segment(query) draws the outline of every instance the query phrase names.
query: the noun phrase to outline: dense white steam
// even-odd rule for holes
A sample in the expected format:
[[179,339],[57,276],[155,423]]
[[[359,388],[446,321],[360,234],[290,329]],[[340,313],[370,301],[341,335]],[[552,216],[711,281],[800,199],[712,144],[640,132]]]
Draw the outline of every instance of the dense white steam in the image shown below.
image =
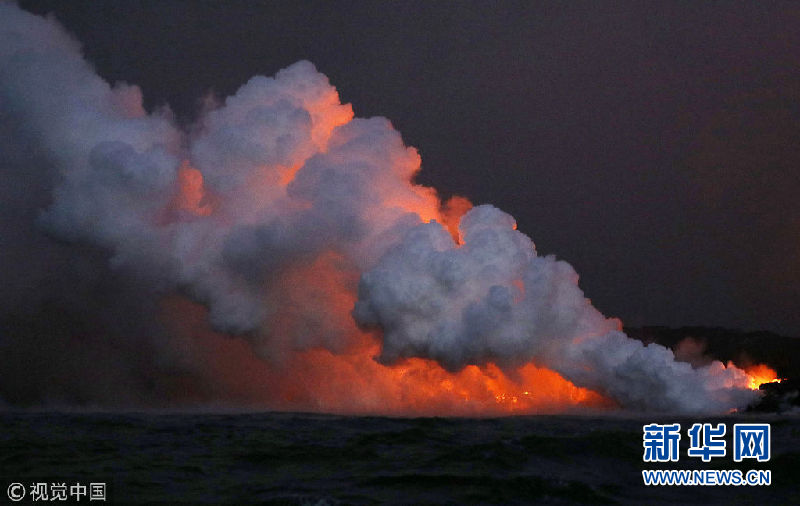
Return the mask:
[[675,362],[673,352],[659,345],[646,346],[619,331],[619,321],[606,318],[592,306],[578,286],[578,276],[570,265],[551,256],[538,257],[530,239],[516,229],[513,217],[487,204],[472,209],[461,219],[460,232],[464,244],[458,247],[438,223],[419,225],[382,258],[378,266],[362,275],[354,316],[363,324],[380,326],[383,330],[382,361],[393,362],[403,357],[430,357],[455,371],[469,364],[497,363],[510,369],[532,360],[554,369],[578,385],[604,392],[625,406],[667,411],[721,411],[750,401],[753,393],[731,387],[746,385],[746,374],[735,368],[724,368],[720,362],[696,370],[684,362]]
[[552,368],[577,384],[601,391],[626,407],[678,411],[724,411],[752,401],[743,371],[716,363],[700,369],[675,361],[672,352],[660,346],[644,346],[620,333],[618,321],[604,318],[583,296],[571,265],[551,257],[537,257],[532,240],[515,229],[514,218],[491,206],[478,206],[460,220],[460,247],[443,225],[429,219],[442,217],[435,191],[412,183],[421,161],[385,118],[355,119],[349,105],[341,105],[335,88],[309,62],[299,62],[271,77],[255,77],[202,118],[189,135],[176,127],[167,109],[146,113],[138,87],[121,84],[109,87],[81,57],[78,45],[52,20],[35,17],[9,4],[0,4],[0,111],[35,140],[39,150],[58,171],[50,180],[51,200],[37,224],[56,238],[100,246],[111,253],[111,264],[146,279],[163,294],[180,291],[207,305],[212,326],[224,332],[244,334],[264,357],[317,346],[341,352],[360,326],[382,329],[381,362],[392,363],[407,357],[431,357],[450,370],[492,362],[510,371],[529,361]]
[[[77,47],[54,22],[29,15],[9,5],[2,5],[2,105],[35,134],[59,171],[51,204],[40,220],[50,233],[66,239],[91,241],[113,251],[113,263],[157,279],[165,289],[180,287],[210,307],[212,323],[222,331],[270,334],[271,319],[285,302],[287,289],[278,278],[293,266],[310,263],[324,251],[339,254],[345,270],[364,267],[381,252],[393,227],[416,223],[420,219],[399,205],[404,202],[436,208],[434,192],[409,183],[420,162],[416,150],[404,146],[399,135],[385,119],[353,120],[350,105],[340,105],[335,89],[309,62],[299,62],[272,78],[256,77],[204,118],[195,137],[188,138],[174,127],[166,110],[149,115],[144,112],[138,87],[123,85],[111,88],[82,59]],[[304,348],[320,338],[334,348],[353,326],[337,330],[338,316],[327,314],[326,304],[311,304],[306,309],[299,303],[292,311],[307,312],[307,320],[316,322],[316,334],[298,327]],[[186,158],[201,174],[195,200],[181,193],[180,169]],[[198,177],[193,168],[187,170],[189,179]],[[324,287],[308,287],[307,291],[324,292]],[[298,172],[286,186],[289,171]]]

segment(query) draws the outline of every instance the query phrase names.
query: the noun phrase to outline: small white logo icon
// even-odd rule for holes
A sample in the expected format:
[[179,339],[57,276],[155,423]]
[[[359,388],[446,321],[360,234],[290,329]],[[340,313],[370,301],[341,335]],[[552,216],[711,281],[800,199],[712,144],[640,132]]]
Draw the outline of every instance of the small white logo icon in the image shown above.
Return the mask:
[[25,495],[26,491],[24,486],[20,483],[13,483],[8,486],[7,491],[8,498],[13,502],[17,502],[23,499]]

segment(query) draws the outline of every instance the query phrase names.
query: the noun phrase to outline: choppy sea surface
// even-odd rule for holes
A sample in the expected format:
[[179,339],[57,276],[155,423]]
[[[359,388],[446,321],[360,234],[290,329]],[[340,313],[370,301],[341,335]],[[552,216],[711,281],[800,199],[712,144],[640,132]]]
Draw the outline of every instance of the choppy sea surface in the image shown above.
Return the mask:
[[[108,503],[337,504],[615,504],[800,504],[800,417],[771,416],[710,419],[663,419],[572,416],[531,416],[487,419],[362,417],[282,413],[227,414],[145,414],[0,412],[0,504],[7,502],[6,487],[13,482],[107,482]],[[730,456],[706,462],[685,456],[689,438],[684,433],[694,421],[727,423],[729,435],[733,423],[770,422],[772,428],[771,461],[763,463],[751,462],[735,463]],[[642,484],[642,469],[771,469],[773,485],[757,487],[649,487]],[[679,463],[643,464],[642,424],[677,421],[684,427]]]

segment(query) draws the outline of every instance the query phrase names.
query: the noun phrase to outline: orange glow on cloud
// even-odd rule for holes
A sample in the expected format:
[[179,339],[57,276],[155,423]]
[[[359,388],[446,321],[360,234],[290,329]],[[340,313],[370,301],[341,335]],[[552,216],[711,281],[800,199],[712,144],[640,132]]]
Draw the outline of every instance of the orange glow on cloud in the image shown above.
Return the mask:
[[325,93],[313,102],[306,102],[304,105],[309,112],[312,120],[312,128],[311,135],[313,141],[323,153],[326,151],[328,142],[335,128],[351,121],[354,117],[354,113],[350,104],[341,104],[339,95],[335,88],[331,88]]
[[211,214],[213,209],[206,196],[203,184],[203,176],[201,172],[190,165],[188,161],[184,161],[178,171],[178,192],[174,199],[173,204],[175,209],[188,212],[198,216],[207,216]]
[[[578,387],[551,370],[528,363],[513,373],[505,372],[492,363],[482,367],[471,365],[458,372],[449,372],[433,360],[413,358],[394,365],[385,365],[374,360],[380,351],[380,334],[358,328],[351,315],[357,296],[359,273],[340,253],[330,250],[294,262],[263,287],[269,312],[265,336],[234,337],[221,334],[210,329],[206,307],[178,295],[162,300],[163,315],[172,335],[169,346],[176,348],[176,356],[187,355],[202,366],[186,372],[187,377],[172,375],[164,381],[180,398],[195,401],[221,402],[263,409],[404,415],[454,415],[479,416],[562,412],[574,408],[607,409],[615,406],[614,402],[592,391]],[[420,170],[420,156],[412,147],[392,160],[391,170],[401,176],[402,185],[376,188],[380,200],[377,214],[397,209],[417,214],[422,222],[436,221],[445,226],[457,244],[462,244],[458,229],[460,218],[473,207],[470,200],[455,195],[442,204],[434,188],[413,184],[413,176]],[[354,119],[351,106],[340,104],[336,90],[303,105],[311,116],[311,138],[319,153],[327,153],[336,129]],[[169,209],[201,217],[210,216],[215,210],[204,186],[203,174],[185,160],[178,171],[177,188]],[[299,152],[290,165],[263,166],[246,190],[266,202],[285,190],[313,153]],[[304,345],[303,336],[310,336],[313,343],[325,342],[325,347]],[[303,202],[290,203],[300,209]],[[334,142],[345,142],[344,136]]]
[[[350,313],[355,303],[359,273],[333,250],[288,267],[272,283],[281,288],[265,300],[274,310],[268,322],[271,332],[262,345],[211,331],[207,323],[207,309],[180,297],[170,297],[161,304],[174,336],[172,345],[193,349],[192,354],[201,356],[204,369],[194,373],[206,380],[180,383],[172,388],[196,390],[197,400],[223,399],[228,402],[267,409],[406,415],[469,415],[473,416],[557,412],[577,407],[607,409],[615,403],[594,392],[576,386],[551,370],[527,364],[511,376],[492,364],[483,367],[469,366],[458,372],[449,372],[432,360],[413,358],[392,366],[380,364],[373,358],[379,354],[379,336],[357,328]],[[468,199],[456,195],[442,204],[434,189],[410,183],[402,191],[386,190],[381,204],[384,209],[398,208],[418,215],[423,222],[435,221],[442,223],[460,245],[458,225],[461,218],[473,205]],[[312,138],[322,152],[326,150],[334,129],[352,120],[352,108],[340,106],[336,92],[314,104],[305,104],[312,116]],[[185,161],[178,171],[178,189],[171,208],[206,217],[214,211],[204,191],[202,173]],[[299,158],[293,166],[264,167],[264,173],[278,176],[262,184],[286,188],[307,160]],[[326,348],[306,349],[296,336],[329,332],[334,331]],[[413,176],[419,169],[420,160],[414,149],[397,162],[396,171]],[[318,323],[308,323],[308,311],[320,315]]]
[[447,200],[442,207],[441,211],[443,223],[446,227],[457,244],[463,244],[463,240],[460,236],[458,227],[461,217],[471,209],[473,205],[467,198],[456,195]]
[[299,169],[301,168],[301,164],[296,164],[287,168],[281,167],[281,172],[279,182],[280,185],[285,187],[289,185],[294,178]]

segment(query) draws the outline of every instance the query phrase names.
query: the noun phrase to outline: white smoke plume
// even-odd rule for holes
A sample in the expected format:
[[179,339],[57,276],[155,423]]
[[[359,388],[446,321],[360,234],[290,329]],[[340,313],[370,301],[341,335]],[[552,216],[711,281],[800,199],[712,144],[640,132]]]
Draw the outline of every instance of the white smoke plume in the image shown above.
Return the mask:
[[97,246],[110,253],[111,266],[146,281],[153,297],[182,292],[207,306],[210,323],[221,332],[244,335],[261,356],[275,358],[294,351],[322,348],[338,353],[347,351],[362,328],[378,328],[383,333],[379,360],[389,365],[410,357],[429,358],[454,371],[469,365],[497,364],[509,372],[530,361],[553,369],[579,386],[592,388],[629,408],[687,412],[722,411],[743,406],[753,400],[744,371],[717,363],[698,369],[675,361],[671,351],[657,345],[644,346],[620,333],[619,324],[596,311],[577,286],[577,273],[565,262],[537,256],[531,239],[515,229],[514,218],[490,206],[478,206],[460,220],[460,246],[441,222],[449,219],[433,190],[412,183],[421,160],[384,118],[354,119],[351,106],[341,104],[335,88],[308,62],[298,62],[273,77],[255,77],[202,117],[189,135],[174,124],[168,108],[146,113],[139,88],[125,84],[107,85],[81,56],[79,46],[52,20],[33,16],[10,4],[0,4],[0,112],[29,137],[57,172],[47,177],[50,200],[36,225],[61,240]]
[[496,363],[511,369],[533,360],[556,370],[576,384],[605,393],[625,406],[660,411],[720,411],[749,402],[753,394],[743,389],[747,379],[743,371],[717,363],[694,370],[688,363],[676,362],[673,353],[661,345],[645,345],[622,334],[619,321],[605,318],[584,296],[578,285],[578,276],[570,265],[551,256],[539,257],[531,240],[517,229],[513,217],[486,204],[472,209],[461,219],[460,234],[464,244],[457,247],[443,228],[435,223],[417,226],[383,257],[377,267],[361,276],[358,302],[353,313],[362,324],[380,326],[383,330],[382,361],[393,362],[403,357],[420,356],[433,358],[454,371],[469,364]]

